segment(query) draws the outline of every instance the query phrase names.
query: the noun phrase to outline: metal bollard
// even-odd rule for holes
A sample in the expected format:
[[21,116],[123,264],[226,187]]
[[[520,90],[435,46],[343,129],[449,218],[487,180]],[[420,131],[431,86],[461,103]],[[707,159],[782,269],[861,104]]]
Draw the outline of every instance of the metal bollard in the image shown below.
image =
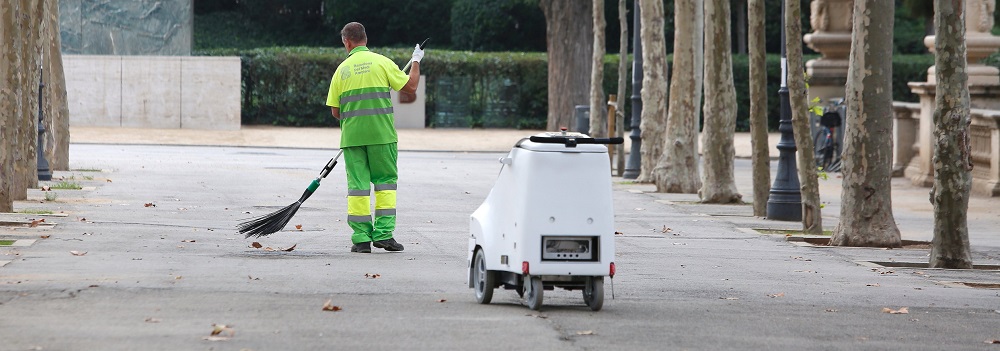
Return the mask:
[[43,84],[44,68],[40,68],[38,100],[38,120],[37,133],[38,131],[36,150],[37,148],[37,168],[38,180],[43,181],[50,181],[52,176],[48,161],[45,159],[44,144],[44,134],[46,130],[43,123],[43,88],[46,86]]

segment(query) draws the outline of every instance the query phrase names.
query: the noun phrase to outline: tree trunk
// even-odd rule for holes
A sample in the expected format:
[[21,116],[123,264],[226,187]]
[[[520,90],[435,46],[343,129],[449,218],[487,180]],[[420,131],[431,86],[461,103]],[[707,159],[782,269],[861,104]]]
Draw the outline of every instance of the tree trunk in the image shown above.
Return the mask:
[[801,189],[803,232],[807,234],[823,234],[822,221],[820,207],[820,198],[818,188],[818,178],[814,153],[813,141],[810,132],[808,109],[802,59],[801,6],[800,1],[786,1],[785,22],[786,38],[787,78],[794,136],[797,150],[798,173]]
[[546,18],[546,25],[548,65],[548,118],[547,129],[556,130],[561,127],[572,127],[575,105],[585,104],[589,101],[590,75],[583,72],[589,72],[593,37],[592,28],[592,10],[589,2],[570,0],[540,0],[539,4]]
[[69,171],[69,144],[70,140],[69,127],[69,114],[64,72],[61,51],[61,37],[59,23],[58,0],[45,0],[45,33],[43,37],[46,42],[44,55],[45,65],[45,85],[44,123],[46,127],[45,142],[45,152],[51,171]]
[[971,185],[972,162],[969,129],[970,125],[968,79],[966,71],[965,14],[963,0],[935,0],[935,64],[937,83],[936,108],[933,116],[935,145],[933,158],[934,176],[931,200],[934,206],[934,234],[929,263],[930,268],[972,268],[967,220],[968,203]]
[[705,84],[706,96],[704,105],[705,121],[702,144],[704,145],[704,162],[705,166],[702,185],[699,194],[703,203],[740,203],[742,197],[736,189],[733,164],[735,153],[733,142],[734,138],[736,117],[736,100],[733,73],[732,69],[730,15],[729,0],[710,0],[705,2]]
[[14,146],[12,155],[14,159],[14,174],[12,194],[13,200],[26,200],[28,187],[37,187],[37,164],[35,150],[37,135],[37,103],[39,68],[39,29],[40,23],[38,14],[42,8],[41,0],[17,0],[18,7],[9,9],[15,13],[15,42],[12,49],[17,57],[16,87],[20,87],[19,101],[16,109]]
[[[628,100],[626,97],[628,55],[628,27],[626,5],[625,0],[619,0],[618,9],[619,13],[620,39],[618,75],[617,100],[615,123],[615,135],[612,137],[624,136],[624,131],[625,106]],[[613,146],[618,159],[617,166],[617,175],[622,176],[624,171],[625,159],[624,144],[618,144]]]
[[656,162],[662,153],[667,115],[666,107],[668,74],[667,70],[664,31],[664,10],[662,1],[640,1],[641,11],[641,38],[643,49],[643,56],[642,109],[640,126],[642,137],[640,173],[637,182],[647,183],[652,182],[652,170],[655,166]]
[[606,52],[605,43],[605,32],[606,26],[604,6],[604,0],[593,0],[593,6],[592,10],[593,14],[593,44],[591,78],[590,91],[590,124],[588,134],[593,137],[607,137],[607,100],[604,95],[603,86],[604,67],[603,63]]
[[831,239],[831,245],[842,246],[890,247],[901,247],[900,233],[893,218],[891,194],[893,118],[892,101],[892,46],[894,2],[879,0],[855,0],[851,50],[846,92],[847,115],[841,173],[843,177],[843,190],[841,198],[840,219]]
[[[18,90],[0,93],[0,212],[13,212],[12,182],[14,178],[13,165],[13,130],[16,125],[16,118],[17,114],[15,110]],[[16,38],[13,9],[0,10],[0,85],[5,87],[13,86],[16,63],[14,52],[14,42]]]
[[668,113],[667,126],[662,155],[658,158],[656,166],[652,171],[658,192],[679,193],[696,193],[702,185],[698,172],[699,160],[697,138],[697,118],[695,106],[700,103],[695,100],[695,83],[696,77],[694,40],[695,32],[693,28],[695,21],[696,7],[702,5],[696,0],[674,0],[675,34],[674,41],[673,70],[674,74],[670,83],[671,92]]
[[695,7],[696,12],[694,26],[694,48],[695,56],[694,67],[700,67],[700,69],[695,68],[695,94],[694,101],[695,108],[696,130],[701,131],[701,120],[704,88],[705,58],[704,52],[705,44],[705,5],[702,0],[697,0]]
[[749,45],[750,99],[750,120],[752,155],[753,209],[754,216],[765,217],[770,188],[770,152],[768,142],[767,111],[767,98],[769,93],[767,89],[765,53],[765,0],[750,0],[748,6]]

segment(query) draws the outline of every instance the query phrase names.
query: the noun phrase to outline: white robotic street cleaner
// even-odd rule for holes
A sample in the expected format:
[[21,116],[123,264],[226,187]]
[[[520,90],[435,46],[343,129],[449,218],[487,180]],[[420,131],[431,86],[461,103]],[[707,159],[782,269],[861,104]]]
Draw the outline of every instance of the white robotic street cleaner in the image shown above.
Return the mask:
[[520,140],[506,157],[500,159],[501,169],[497,180],[483,204],[471,215],[468,253],[469,263],[469,286],[474,289],[478,303],[487,304],[491,301],[494,288],[515,289],[530,309],[538,310],[542,307],[543,291],[558,287],[570,290],[583,290],[583,301],[594,311],[602,309],[604,294],[604,277],[613,277],[615,273],[614,218],[612,203],[611,172],[606,144],[621,144],[623,138],[597,139],[583,134],[562,132],[543,133]]

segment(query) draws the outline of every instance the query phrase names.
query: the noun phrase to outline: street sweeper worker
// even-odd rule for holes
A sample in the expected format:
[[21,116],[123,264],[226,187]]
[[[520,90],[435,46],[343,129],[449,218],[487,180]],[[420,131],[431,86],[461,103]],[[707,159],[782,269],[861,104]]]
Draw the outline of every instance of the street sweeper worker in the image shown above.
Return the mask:
[[[341,32],[342,42],[349,54],[333,75],[326,103],[331,107],[333,116],[340,121],[341,131],[340,147],[343,151],[348,188],[347,221],[353,231],[351,252],[370,253],[372,246],[390,251],[401,251],[405,248],[393,238],[396,222],[397,154],[397,140],[390,89],[410,93],[416,92],[420,76],[419,63],[423,56],[423,50],[417,45],[411,57],[412,67],[408,74],[399,69],[393,61],[368,49],[365,29],[360,23],[352,22],[345,25]],[[373,220],[370,200],[373,188],[376,202]]]

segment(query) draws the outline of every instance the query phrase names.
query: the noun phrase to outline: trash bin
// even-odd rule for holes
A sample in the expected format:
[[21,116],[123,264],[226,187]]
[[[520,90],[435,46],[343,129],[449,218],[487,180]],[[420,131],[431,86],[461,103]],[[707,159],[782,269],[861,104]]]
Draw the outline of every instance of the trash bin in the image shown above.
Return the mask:
[[573,131],[585,134],[589,133],[590,113],[590,105],[576,105],[574,114],[575,122],[574,128],[570,129]]

